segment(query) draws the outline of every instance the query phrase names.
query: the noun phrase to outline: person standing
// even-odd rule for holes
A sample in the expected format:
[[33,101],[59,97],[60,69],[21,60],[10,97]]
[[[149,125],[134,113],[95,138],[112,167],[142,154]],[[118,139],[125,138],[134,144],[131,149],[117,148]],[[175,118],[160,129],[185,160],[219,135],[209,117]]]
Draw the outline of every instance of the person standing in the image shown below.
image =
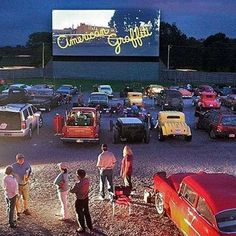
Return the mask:
[[31,167],[29,163],[25,161],[25,158],[23,154],[19,153],[16,156],[16,163],[15,163],[12,165],[13,169],[13,174],[16,179],[18,184],[19,196],[17,197],[16,204],[16,210],[18,218],[19,218],[20,214],[20,209],[21,197],[23,197],[23,203],[24,209],[23,213],[26,215],[31,215],[31,214],[28,208],[29,194],[29,181],[30,175],[32,171]]
[[57,186],[58,197],[60,201],[61,205],[61,216],[62,216],[61,220],[68,220],[69,211],[68,210],[68,201],[69,183],[67,167],[65,163],[59,163],[58,166],[61,172],[55,179],[53,184]]
[[18,184],[14,176],[13,175],[13,170],[12,166],[7,166],[5,170],[5,176],[3,179],[3,187],[5,194],[7,206],[7,210],[9,222],[11,228],[16,228],[16,221],[14,221],[14,215],[16,204],[17,197],[18,193]]
[[102,152],[101,153],[98,157],[97,166],[99,170],[100,176],[100,194],[99,198],[100,200],[104,200],[105,196],[105,190],[104,192],[105,184],[106,179],[108,183],[108,187],[107,187],[110,194],[110,198],[112,198],[113,188],[113,169],[115,165],[116,161],[116,159],[113,153],[108,151],[108,147],[107,144],[102,144],[101,148]]
[[123,150],[123,157],[121,165],[120,175],[123,179],[124,183],[124,185],[130,187],[130,191],[132,190],[132,186],[131,177],[133,169],[133,153],[130,147],[126,145]]
[[89,188],[90,182],[89,184],[89,179],[84,176],[86,176],[86,172],[84,170],[80,169],[78,169],[76,173],[78,178],[78,182],[75,183],[75,184],[70,190],[71,193],[75,193],[76,195],[75,208],[77,214],[78,224],[79,222],[81,228],[77,229],[76,231],[79,233],[83,233],[86,231],[85,226],[85,220],[86,218],[86,223],[91,232],[93,229],[91,218],[89,210],[88,201],[89,203],[88,193],[89,195]]

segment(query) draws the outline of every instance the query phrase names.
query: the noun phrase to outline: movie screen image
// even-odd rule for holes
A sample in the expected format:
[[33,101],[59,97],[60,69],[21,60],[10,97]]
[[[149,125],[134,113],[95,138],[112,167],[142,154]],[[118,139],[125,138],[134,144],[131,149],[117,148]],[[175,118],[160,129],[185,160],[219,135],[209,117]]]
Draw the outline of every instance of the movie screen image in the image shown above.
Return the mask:
[[159,43],[160,21],[160,11],[152,9],[119,9],[115,10],[52,10],[52,27],[53,49],[53,56],[112,56],[159,57]]

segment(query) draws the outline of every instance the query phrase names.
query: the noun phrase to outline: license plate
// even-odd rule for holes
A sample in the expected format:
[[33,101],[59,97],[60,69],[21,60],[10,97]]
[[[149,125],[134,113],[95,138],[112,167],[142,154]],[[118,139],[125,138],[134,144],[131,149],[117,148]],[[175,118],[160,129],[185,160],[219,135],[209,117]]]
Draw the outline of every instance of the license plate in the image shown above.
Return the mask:
[[231,138],[235,138],[235,134],[229,134],[230,139]]
[[80,139],[78,139],[77,138],[76,143],[82,143],[84,141]]
[[212,103],[211,105],[210,103],[210,107],[213,107]]
[[10,133],[5,133],[4,136],[12,136],[12,134]]
[[176,129],[176,133],[181,133],[181,130],[180,129]]

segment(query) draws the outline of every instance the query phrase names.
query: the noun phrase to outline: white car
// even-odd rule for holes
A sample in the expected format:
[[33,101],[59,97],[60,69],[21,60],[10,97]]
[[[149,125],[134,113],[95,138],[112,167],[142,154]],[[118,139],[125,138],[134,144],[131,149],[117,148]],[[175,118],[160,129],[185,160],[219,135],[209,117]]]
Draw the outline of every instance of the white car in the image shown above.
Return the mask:
[[19,88],[22,88],[28,91],[30,89],[31,89],[32,86],[29,86],[25,84],[13,84],[11,85],[10,85],[8,89],[2,91],[2,94],[8,94],[10,88],[17,88],[15,87]]
[[113,91],[110,85],[99,85],[98,88],[98,92],[103,93],[104,93],[110,98],[114,97],[113,96]]

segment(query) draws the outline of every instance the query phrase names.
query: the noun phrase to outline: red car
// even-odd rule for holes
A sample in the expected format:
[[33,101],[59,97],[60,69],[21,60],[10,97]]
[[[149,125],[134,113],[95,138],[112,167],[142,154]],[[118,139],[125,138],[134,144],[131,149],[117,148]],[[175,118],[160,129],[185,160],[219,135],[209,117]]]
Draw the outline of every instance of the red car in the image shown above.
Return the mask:
[[214,92],[214,90],[211,86],[207,85],[202,85],[198,86],[194,91],[194,93],[196,96],[200,96],[202,93],[203,92]]
[[100,115],[99,111],[95,108],[87,107],[73,107],[66,117],[65,124],[62,129],[61,141],[66,142],[78,142],[76,143],[92,142],[99,143],[100,135]]
[[196,110],[195,115],[198,116],[198,113],[202,111],[206,111],[212,109],[220,109],[221,105],[220,101],[217,99],[218,97],[216,93],[214,92],[202,92],[198,101],[196,105]]
[[206,173],[202,172],[198,173],[180,173],[171,175],[167,178],[164,171],[154,175],[154,189],[156,193],[155,198],[155,202],[157,213],[160,217],[166,213],[168,216],[185,235],[190,236],[236,236],[236,177],[234,176],[222,173]]
[[199,113],[199,117],[196,124],[196,128],[199,129],[203,129],[207,131],[208,131],[210,138],[215,139],[213,138],[220,137],[224,137],[235,138],[236,136],[236,115],[228,111],[212,110],[203,113]]

